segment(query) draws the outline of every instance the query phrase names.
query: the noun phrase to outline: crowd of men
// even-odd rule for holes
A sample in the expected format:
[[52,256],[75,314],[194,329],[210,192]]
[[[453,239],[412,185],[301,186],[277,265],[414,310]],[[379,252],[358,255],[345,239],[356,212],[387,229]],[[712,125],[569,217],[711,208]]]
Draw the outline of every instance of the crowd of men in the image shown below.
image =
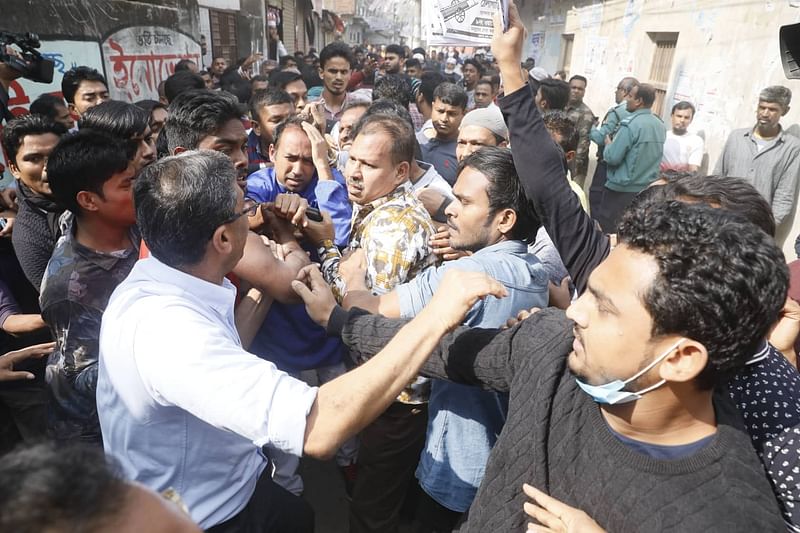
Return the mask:
[[[316,523],[298,468],[301,456],[335,460],[347,495],[351,532],[540,531],[800,531],[800,386],[795,347],[800,329],[800,283],[774,239],[776,227],[795,207],[800,169],[800,142],[780,125],[792,98],[787,87],[766,87],[756,98],[756,124],[732,132],[710,175],[702,136],[689,129],[697,108],[684,100],[672,106],[668,126],[652,111],[657,91],[632,77],[621,79],[602,121],[584,102],[588,78],[549,74],[520,57],[526,33],[512,2],[506,32],[497,19],[490,53],[464,58],[390,44],[381,55],[338,43],[291,56],[270,28],[271,62],[254,55],[229,66],[221,56],[206,70],[182,60],[160,89],[161,99],[128,103],[112,100],[102,73],[78,66],[63,75],[62,96],[42,95],[26,114],[4,124],[1,143],[16,184],[0,193],[0,421],[0,531],[112,531],[311,532]],[[0,84],[17,76],[0,64]],[[589,176],[592,142],[598,158]]]

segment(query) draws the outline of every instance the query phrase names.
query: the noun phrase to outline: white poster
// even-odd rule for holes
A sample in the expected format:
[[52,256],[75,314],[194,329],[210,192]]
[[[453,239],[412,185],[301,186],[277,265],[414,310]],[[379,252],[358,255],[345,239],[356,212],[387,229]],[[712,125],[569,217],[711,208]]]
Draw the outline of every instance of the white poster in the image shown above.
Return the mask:
[[200,65],[201,61],[200,45],[188,36],[168,28],[149,26],[136,26],[120,30],[108,37],[102,44],[102,52],[107,74],[111,98],[129,102],[135,102],[142,99],[158,99],[158,85],[174,72],[174,64],[183,59],[189,59]]
[[493,31],[493,15],[499,12],[499,1],[495,0],[426,0],[423,4],[423,18],[426,22],[429,45],[469,45],[478,46],[490,44]]
[[584,75],[591,77],[606,64],[606,51],[608,44],[608,37],[594,36],[587,36],[584,60]]

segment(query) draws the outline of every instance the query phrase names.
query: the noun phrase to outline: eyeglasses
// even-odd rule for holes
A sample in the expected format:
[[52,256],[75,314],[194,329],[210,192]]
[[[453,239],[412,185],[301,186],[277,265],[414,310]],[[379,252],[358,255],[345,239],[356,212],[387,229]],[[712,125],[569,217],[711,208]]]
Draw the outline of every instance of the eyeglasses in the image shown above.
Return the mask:
[[224,224],[227,224],[235,221],[241,217],[246,215],[249,216],[253,216],[256,214],[260,204],[259,203],[249,199],[244,199],[244,209],[240,212],[234,215],[225,221]]

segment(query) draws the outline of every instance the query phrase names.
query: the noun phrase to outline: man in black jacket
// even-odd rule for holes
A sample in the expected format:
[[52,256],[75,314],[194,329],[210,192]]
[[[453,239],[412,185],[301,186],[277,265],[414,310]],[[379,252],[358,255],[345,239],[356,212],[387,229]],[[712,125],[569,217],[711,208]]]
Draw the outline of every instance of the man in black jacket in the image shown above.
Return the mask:
[[[583,510],[608,531],[639,531],[780,530],[784,527],[772,492],[729,398],[712,392],[715,386],[722,385],[755,353],[782,306],[788,278],[781,253],[770,238],[754,226],[718,209],[672,202],[644,202],[630,210],[619,231],[620,245],[609,254],[608,247],[592,246],[588,253],[609,255],[582,283],[589,288],[567,312],[572,324],[557,310],[544,311],[506,331],[460,329],[445,338],[423,369],[424,374],[510,393],[509,419],[488,463],[485,479],[470,510],[465,531],[518,531],[524,529],[522,482],[528,482],[568,505]],[[322,305],[310,313],[324,322],[330,315],[329,332],[340,334],[356,356],[367,356],[381,348],[404,322],[351,312],[349,316]],[[528,143],[544,127],[521,77],[504,76],[507,94],[499,104],[506,114],[527,122]],[[560,154],[541,141],[538,151],[516,151],[515,162],[527,173],[563,177]],[[494,53],[501,65],[518,63],[524,32],[512,4],[511,29],[505,35],[496,27]],[[558,205],[547,215],[558,220]]]
[[58,220],[65,209],[55,203],[47,180],[46,163],[50,153],[66,130],[64,126],[39,115],[25,115],[9,122],[3,130],[2,144],[8,159],[9,169],[17,181],[18,203],[19,207],[12,235],[12,241],[20,264],[26,276],[37,291],[39,291],[44,272],[60,232]]

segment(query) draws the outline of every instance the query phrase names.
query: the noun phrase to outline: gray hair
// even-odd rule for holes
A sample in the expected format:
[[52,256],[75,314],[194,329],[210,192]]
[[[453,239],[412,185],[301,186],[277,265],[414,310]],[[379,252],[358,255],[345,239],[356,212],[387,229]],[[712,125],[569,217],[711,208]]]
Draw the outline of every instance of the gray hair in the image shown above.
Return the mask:
[[186,152],[161,159],[142,170],[135,183],[134,195],[138,224],[145,242],[154,257],[172,267],[188,266],[199,263],[205,255],[207,244],[218,227],[235,216],[237,196],[236,191],[237,172],[229,158],[219,152],[207,150]]
[[778,85],[766,87],[759,93],[759,101],[775,103],[781,106],[784,111],[788,109],[790,104],[792,95],[791,90],[783,86]]

